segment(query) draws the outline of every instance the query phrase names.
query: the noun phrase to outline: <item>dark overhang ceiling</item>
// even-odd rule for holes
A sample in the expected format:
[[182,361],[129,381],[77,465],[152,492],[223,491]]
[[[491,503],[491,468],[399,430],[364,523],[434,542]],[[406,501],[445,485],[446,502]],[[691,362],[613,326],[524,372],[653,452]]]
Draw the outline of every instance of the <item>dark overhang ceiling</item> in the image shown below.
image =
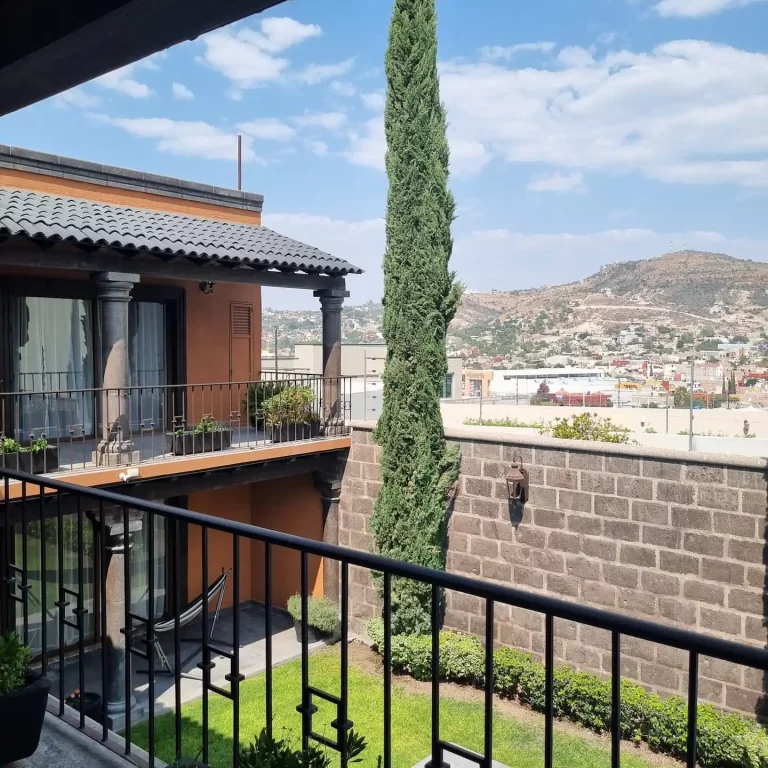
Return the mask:
[[0,116],[42,100],[108,72],[216,28],[277,5],[285,0],[0,0]]

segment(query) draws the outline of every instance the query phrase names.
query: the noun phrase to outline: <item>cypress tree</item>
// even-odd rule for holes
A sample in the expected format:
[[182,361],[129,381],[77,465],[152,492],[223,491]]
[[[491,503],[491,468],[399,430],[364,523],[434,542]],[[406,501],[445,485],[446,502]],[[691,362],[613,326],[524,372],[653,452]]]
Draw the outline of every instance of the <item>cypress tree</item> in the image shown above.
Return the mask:
[[[378,552],[394,558],[439,569],[445,568],[446,493],[458,477],[459,453],[446,447],[440,410],[440,398],[447,369],[446,332],[461,299],[462,288],[448,267],[452,248],[451,225],[456,207],[448,185],[449,148],[446,136],[446,116],[439,97],[435,0],[395,0],[386,55],[387,97],[384,117],[387,142],[386,168],[389,182],[384,267],[383,333],[388,349],[383,381],[383,408],[374,437],[381,447],[382,487],[371,522]],[[392,584],[393,632],[429,632],[431,596],[429,585],[396,578]]]

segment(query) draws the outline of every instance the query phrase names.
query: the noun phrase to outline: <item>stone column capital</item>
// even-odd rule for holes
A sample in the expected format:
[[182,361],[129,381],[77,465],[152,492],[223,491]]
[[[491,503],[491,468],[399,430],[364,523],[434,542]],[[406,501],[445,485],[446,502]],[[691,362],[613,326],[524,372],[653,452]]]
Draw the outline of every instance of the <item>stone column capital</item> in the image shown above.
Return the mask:
[[313,296],[320,299],[321,309],[324,312],[341,312],[343,308],[344,299],[350,296],[349,291],[338,289],[322,289],[313,292]]
[[131,298],[130,293],[136,283],[140,282],[140,277],[138,274],[117,272],[98,272],[91,275],[98,287],[98,299],[104,301],[129,302]]

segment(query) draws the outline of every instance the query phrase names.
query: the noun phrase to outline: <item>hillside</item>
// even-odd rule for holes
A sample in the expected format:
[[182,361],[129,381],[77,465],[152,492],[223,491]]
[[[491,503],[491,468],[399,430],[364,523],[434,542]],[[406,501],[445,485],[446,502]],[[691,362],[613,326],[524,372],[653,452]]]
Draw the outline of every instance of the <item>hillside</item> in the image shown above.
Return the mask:
[[[504,357],[493,364],[525,364],[560,355],[575,361],[616,353],[639,356],[679,354],[716,348],[705,342],[710,335],[729,339],[760,336],[768,327],[768,263],[737,259],[725,254],[683,251],[645,260],[612,263],[583,280],[563,285],[515,291],[467,292],[449,333],[449,348],[480,364],[489,363],[488,358]],[[303,341],[320,341],[321,313],[309,311],[277,312],[265,309],[263,323],[266,350],[273,348],[272,329],[279,325],[281,348],[288,352],[292,344]],[[345,342],[381,342],[381,304],[372,303],[344,308],[343,331]]]
[[563,285],[509,292],[469,293],[453,325],[458,330],[477,325],[484,320],[534,319],[542,312],[560,317],[558,331],[585,326],[582,330],[596,330],[607,323],[651,323],[698,330],[704,327],[723,328],[723,333],[735,333],[734,325],[753,333],[764,325],[763,311],[768,305],[768,264],[737,259],[724,254],[684,251],[646,260],[619,262],[605,266],[598,272],[580,281]]

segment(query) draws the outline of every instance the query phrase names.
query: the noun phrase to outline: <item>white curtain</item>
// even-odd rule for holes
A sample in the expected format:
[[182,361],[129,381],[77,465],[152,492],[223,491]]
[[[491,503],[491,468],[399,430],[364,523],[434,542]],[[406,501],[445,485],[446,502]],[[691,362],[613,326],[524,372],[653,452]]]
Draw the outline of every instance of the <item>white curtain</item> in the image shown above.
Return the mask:
[[[133,544],[130,554],[131,588],[131,598],[134,612],[143,616],[147,616],[149,602],[148,579],[150,563],[148,557],[148,521],[146,513],[140,513],[142,520],[141,530],[135,533],[132,540]],[[154,597],[154,618],[157,619],[164,614],[166,605],[167,580],[166,569],[167,556],[166,523],[165,519],[158,515],[154,515],[154,557],[151,565],[154,577],[153,593]]]
[[31,297],[14,298],[12,321],[12,340],[15,357],[14,366],[14,390],[26,394],[18,397],[16,403],[16,439],[25,443],[33,434],[36,438],[43,434],[50,438],[67,437],[73,431],[75,435],[93,433],[93,393],[71,391],[93,388],[93,346],[90,302],[74,299]]
[[164,410],[164,393],[161,387],[166,384],[165,345],[165,307],[162,303],[132,301],[129,305],[129,359],[131,386],[140,388],[131,391],[131,415],[132,429],[138,431],[140,427],[149,428],[152,424],[159,429],[163,428]]

